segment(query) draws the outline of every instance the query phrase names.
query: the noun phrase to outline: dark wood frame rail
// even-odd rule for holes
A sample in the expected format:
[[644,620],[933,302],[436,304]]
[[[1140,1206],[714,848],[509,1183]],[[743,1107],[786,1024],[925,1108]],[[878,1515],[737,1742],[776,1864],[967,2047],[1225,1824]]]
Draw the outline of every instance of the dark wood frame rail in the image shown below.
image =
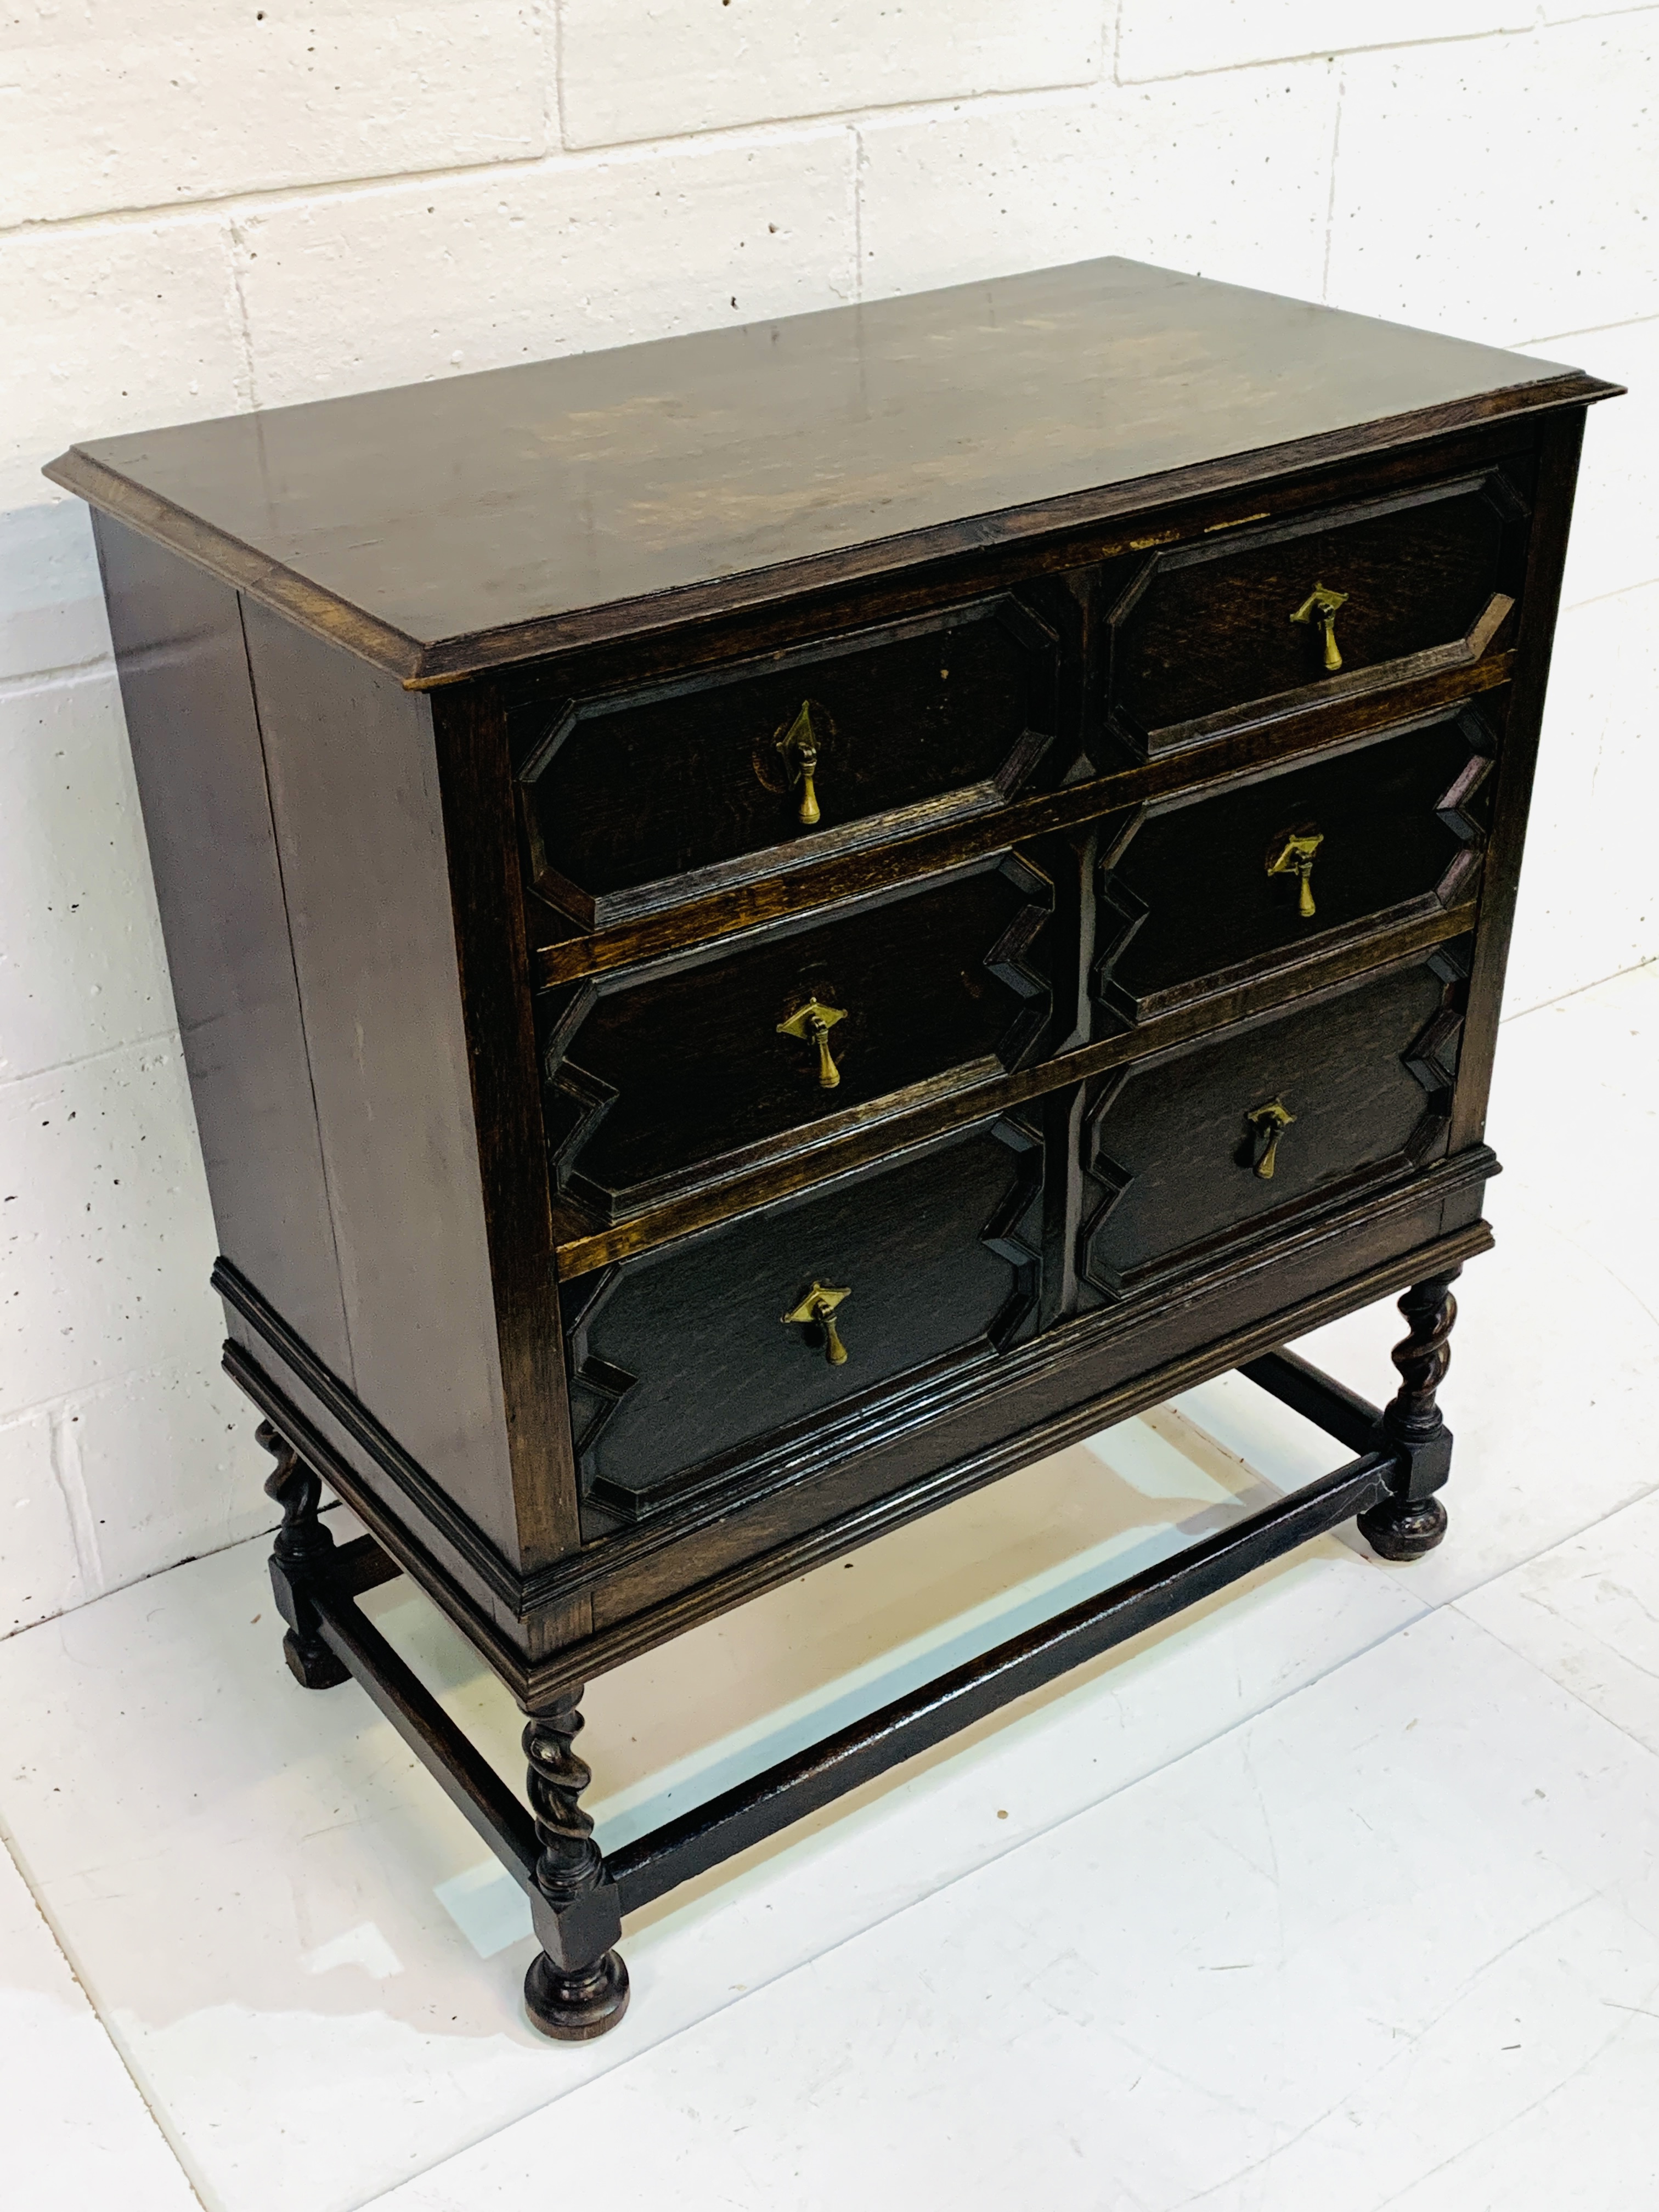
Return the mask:
[[[291,1668],[307,1688],[356,1680],[528,1897],[543,1956],[532,1967],[528,2001],[548,2010],[562,2039],[584,2039],[613,2027],[628,1999],[627,1970],[614,1949],[624,1914],[636,1911],[957,1733],[1353,1517],[1383,1558],[1409,1561],[1439,1542],[1447,1516],[1435,1492],[1448,1479],[1452,1437],[1435,1401],[1455,1314],[1455,1265],[1412,1288],[1400,1303],[1412,1328],[1391,1354],[1403,1377],[1399,1393],[1382,1412],[1298,1356],[1281,1349],[1246,1362],[1237,1370],[1357,1455],[1328,1475],[911,1691],[608,1855],[601,1853],[578,1801],[590,1775],[571,1747],[582,1725],[578,1684],[539,1710],[525,1731],[533,1814],[487,1761],[356,1602],[402,1571],[371,1534],[337,1546],[318,1515],[321,1486],[292,1433],[305,1425],[288,1408],[286,1433],[269,1414],[258,1438],[278,1459],[266,1491],[284,1510],[270,1565]],[[305,1444],[328,1465],[314,1435]]]

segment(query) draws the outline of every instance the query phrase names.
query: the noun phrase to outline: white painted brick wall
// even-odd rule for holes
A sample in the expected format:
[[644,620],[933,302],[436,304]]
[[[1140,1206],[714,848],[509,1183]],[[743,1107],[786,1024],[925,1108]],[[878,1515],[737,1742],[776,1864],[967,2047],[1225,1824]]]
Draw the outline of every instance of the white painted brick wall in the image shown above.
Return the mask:
[[1478,37],[1486,33],[1524,31],[1533,25],[1537,11],[1531,0],[1186,0],[1174,7],[1164,0],[1124,0],[1117,21],[1116,74],[1122,82],[1190,76],[1265,62]]
[[0,1629],[49,1614],[264,1523],[250,1417],[216,1370],[219,1318],[203,1280],[213,1243],[84,513],[40,481],[39,465],[73,439],[820,306],[1111,251],[1527,347],[1631,383],[1633,396],[1593,414],[1510,993],[1519,1007],[1659,953],[1650,831],[1659,794],[1647,717],[1659,676],[1659,8],[1554,0],[330,0],[215,11],[182,0],[41,0],[5,12],[0,37]]
[[19,224],[368,177],[541,156],[550,149],[548,81],[551,28],[538,7],[465,0],[408,5],[405,0],[271,0],[228,9],[193,0],[89,0],[80,8],[50,0],[17,10],[0,46],[0,111],[16,136],[0,185],[0,224]]
[[565,0],[561,13],[560,109],[568,145],[587,146],[659,139],[793,117],[823,116],[952,98],[1091,82],[1100,73],[1105,15],[1097,0],[1049,0],[1042,6],[1011,5],[1005,0]]
[[566,157],[503,177],[472,173],[277,201],[238,217],[234,228],[253,391],[265,406],[662,336],[722,320],[737,322],[835,306],[854,298],[856,260],[853,139],[844,128],[798,130],[763,138],[720,137],[647,150]]
[[1659,147],[1659,33],[1652,11],[1565,25],[1527,37],[1463,40],[1346,58],[1334,196],[1328,295],[1333,302],[1506,344],[1659,313],[1659,226],[1654,187]]
[[1112,252],[1306,296],[1317,296],[1323,276],[1338,88],[1333,64],[1322,59],[1149,86],[1111,87],[1018,101],[970,102],[874,121],[860,128],[860,263],[866,295],[879,295]]
[[66,443],[65,430],[88,407],[103,434],[236,411],[248,405],[246,355],[236,293],[231,229],[224,216],[191,216],[22,226],[0,231],[0,329],[4,331],[5,405],[0,415],[0,509],[26,507],[41,498],[40,467]]

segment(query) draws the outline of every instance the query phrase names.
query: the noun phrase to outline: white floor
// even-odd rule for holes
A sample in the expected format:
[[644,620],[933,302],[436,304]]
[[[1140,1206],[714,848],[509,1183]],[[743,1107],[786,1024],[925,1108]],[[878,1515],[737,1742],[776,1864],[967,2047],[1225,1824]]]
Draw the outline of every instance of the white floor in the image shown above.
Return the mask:
[[[1458,1437],[1446,1546],[1413,1569],[1386,1569],[1347,1536],[1328,1539],[629,1924],[633,2010],[597,2045],[550,2047],[521,2023],[517,1990],[531,1949],[520,1898],[354,1686],[307,1697],[282,1668],[260,1542],[185,1565],[0,1644],[0,2133],[15,2209],[227,2212],[474,2212],[544,2203],[761,2209],[1054,2206],[1061,2212],[1565,2212],[1659,2204],[1659,1480],[1650,1420],[1659,1365],[1659,969],[1646,969],[1506,1024],[1492,1135],[1516,1164],[1491,1194],[1499,1251],[1468,1269],[1446,1405]],[[1340,1455],[1246,1384],[1230,1380],[1042,1465],[593,1685],[586,1705],[601,1838],[614,1843],[856,1711],[1257,1504]],[[428,1607],[396,1583],[368,1602],[514,1779],[517,1716]],[[1387,1307],[1322,1332],[1311,1352],[1375,1398],[1389,1390]]]

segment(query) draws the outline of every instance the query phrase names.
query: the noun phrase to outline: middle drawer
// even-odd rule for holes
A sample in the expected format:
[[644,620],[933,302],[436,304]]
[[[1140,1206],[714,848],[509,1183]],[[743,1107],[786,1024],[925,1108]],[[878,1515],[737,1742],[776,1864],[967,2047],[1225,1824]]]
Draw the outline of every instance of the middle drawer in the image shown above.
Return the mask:
[[1054,884],[1028,857],[1003,852],[917,889],[862,902],[836,918],[779,929],[740,951],[699,956],[579,987],[550,1009],[544,1049],[549,1130],[558,1188],[608,1220],[623,1219],[664,1197],[751,1166],[790,1148],[808,1127],[845,1128],[885,1105],[917,1103],[1030,1060],[1051,1027]]
[[1127,818],[1103,840],[1092,990],[1102,1033],[1137,1026],[1180,1006],[1419,915],[1450,908],[1473,896],[1486,841],[1487,781],[1498,739],[1476,708],[1465,706],[1222,786],[1188,793]]

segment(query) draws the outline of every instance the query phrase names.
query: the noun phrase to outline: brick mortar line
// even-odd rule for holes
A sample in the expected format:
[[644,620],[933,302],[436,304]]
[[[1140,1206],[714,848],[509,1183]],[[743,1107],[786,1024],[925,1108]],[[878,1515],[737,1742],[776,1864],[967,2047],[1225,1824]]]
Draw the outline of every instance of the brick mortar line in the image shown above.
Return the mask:
[[[1347,44],[1339,43],[1268,58],[1224,64],[1212,69],[1175,70],[1145,76],[1116,78],[1125,90],[1142,86],[1188,82],[1206,77],[1236,74],[1245,70],[1300,65],[1316,60],[1329,62],[1377,54],[1405,54],[1504,40],[1516,40],[1534,38],[1571,27],[1573,21],[1604,19],[1588,16],[1551,24],[1537,17],[1529,24],[1419,38]],[[1620,12],[1632,15],[1650,11],[1659,0],[1648,0],[1648,4]]]
[[1415,52],[1455,46],[1546,37],[1586,21],[1613,21],[1659,11],[1659,0],[1644,0],[1634,8],[1613,9],[1553,23],[1537,18],[1528,26],[1354,46],[1338,45],[1266,58],[1249,58],[1210,68],[1126,78],[1119,74],[1122,13],[1121,5],[1109,37],[1103,37],[1102,66],[1094,75],[1043,84],[768,117],[660,137],[570,145],[564,138],[562,82],[555,84],[558,144],[537,153],[210,193],[185,200],[99,210],[0,224],[0,243],[14,236],[108,225],[185,222],[226,209],[258,210],[297,199],[341,198],[390,187],[623,158],[656,160],[684,148],[749,141],[764,144],[787,141],[790,135],[896,120],[927,121],[944,112],[1048,100],[1106,90],[1132,92],[1143,87],[1195,82],[1276,68],[1303,68],[1359,55]]
[[1599,325],[1588,326],[1516,341],[1511,349],[1523,351],[1540,346],[1557,344],[1584,337],[1594,337],[1613,331],[1634,328],[1650,323],[1659,325],[1659,313],[1647,313]]
[[533,15],[538,26],[544,26],[545,54],[543,82],[543,120],[551,145],[561,151],[568,150],[564,112],[563,71],[563,0],[532,0]]
[[779,144],[903,120],[926,124],[969,109],[977,112],[1087,100],[1103,93],[1133,93],[1141,86],[1232,76],[1274,67],[1311,68],[1332,58],[1323,54],[1227,64],[1217,70],[1120,84],[1108,73],[1046,85],[970,93],[717,125],[666,137],[568,146],[538,154],[226,191],[184,201],[104,210],[0,226],[0,245],[16,236],[88,228],[204,220],[227,213],[256,215],[266,208],[299,201],[343,199],[375,191],[532,170],[596,167],[619,161],[647,164],[689,149]]
[[1589,981],[1571,986],[1550,997],[1502,1013],[1502,1026],[1553,1007],[1577,996],[1602,988],[1607,984],[1659,965],[1659,951]]
[[13,1090],[23,1085],[62,1075],[124,1053],[137,1053],[164,1043],[182,1057],[182,1039],[176,1024],[152,1032],[39,1068],[0,1077],[0,1102]]
[[1627,595],[1650,591],[1659,586],[1659,573],[1606,591],[1587,594],[1583,598],[1570,600],[1563,598],[1560,612],[1564,615],[1586,608],[1604,604]]
[[565,145],[533,154],[224,191],[184,201],[116,208],[0,225],[0,245],[15,237],[98,227],[185,222],[231,212],[257,214],[267,206],[305,200],[347,198],[404,185],[429,185],[455,179],[542,169],[592,167],[619,161],[647,163],[692,149],[781,144],[830,136],[877,118],[912,118],[920,120],[967,106],[979,109],[1090,94],[1102,88],[1102,79],[1093,77],[1013,90],[943,95],[935,99],[721,125],[661,137],[610,141],[596,145]]
[[1334,81],[1332,128],[1320,296],[1322,301],[1329,302],[1331,266],[1336,235],[1338,176],[1342,118],[1346,90],[1346,67],[1339,66],[1333,58],[1331,67]]
[[68,689],[115,672],[115,663],[112,654],[106,653],[90,659],[21,672],[8,677],[0,677],[0,704],[13,699],[27,697],[32,691]]
[[[199,1360],[177,1355],[161,1358],[61,1391],[22,1406],[0,1410],[0,1431],[44,1416],[56,1420],[106,1393],[173,1372],[214,1380],[221,1373],[216,1352]],[[240,1428],[234,1432],[251,1440],[252,1430]],[[228,1543],[246,1540],[243,1538],[227,1539]],[[165,1571],[158,1567],[149,1572]]]

